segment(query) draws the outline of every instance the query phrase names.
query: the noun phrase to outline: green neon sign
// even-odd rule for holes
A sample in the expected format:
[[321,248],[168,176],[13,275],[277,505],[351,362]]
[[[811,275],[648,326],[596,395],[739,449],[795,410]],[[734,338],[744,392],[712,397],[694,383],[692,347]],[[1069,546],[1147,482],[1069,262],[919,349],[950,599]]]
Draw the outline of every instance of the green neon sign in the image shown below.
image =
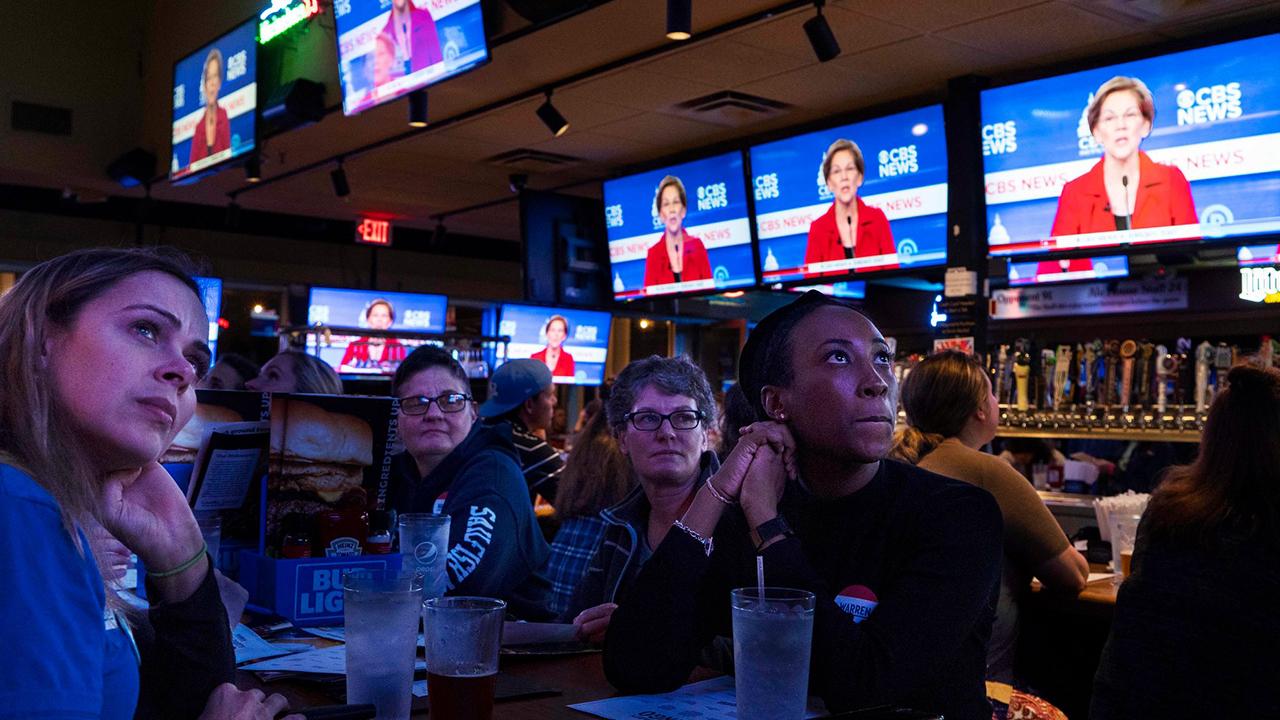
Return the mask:
[[260,14],[258,30],[258,43],[264,44],[320,12],[319,0],[272,0],[271,5]]

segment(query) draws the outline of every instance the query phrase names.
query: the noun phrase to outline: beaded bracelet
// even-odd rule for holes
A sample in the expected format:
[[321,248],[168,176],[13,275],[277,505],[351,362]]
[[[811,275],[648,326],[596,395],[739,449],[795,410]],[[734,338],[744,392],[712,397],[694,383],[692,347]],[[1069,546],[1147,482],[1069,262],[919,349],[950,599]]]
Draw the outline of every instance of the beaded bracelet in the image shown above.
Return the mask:
[[198,553],[185,562],[170,570],[161,572],[157,572],[149,570],[146,573],[153,578],[164,578],[178,575],[194,566],[204,558],[208,551],[208,545],[202,542],[202,546]]
[[732,506],[737,504],[737,502],[729,498],[718,490],[711,481],[709,478],[705,484],[708,488],[714,499],[726,505]]

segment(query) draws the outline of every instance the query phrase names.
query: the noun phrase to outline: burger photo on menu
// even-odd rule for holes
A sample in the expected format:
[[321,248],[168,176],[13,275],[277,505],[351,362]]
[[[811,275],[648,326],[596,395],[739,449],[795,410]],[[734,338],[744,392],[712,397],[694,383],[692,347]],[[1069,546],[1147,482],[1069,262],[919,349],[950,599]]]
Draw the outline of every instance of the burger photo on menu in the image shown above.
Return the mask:
[[[267,535],[269,544],[276,544],[286,517],[293,516],[317,529],[317,553],[359,555],[367,534],[354,527],[362,524],[367,528],[367,510],[381,508],[380,497],[385,497],[385,489],[380,491],[392,416],[390,399],[315,395],[302,397],[272,397],[267,494]],[[326,525],[343,527],[343,531],[327,540],[342,539],[336,547],[319,537]]]
[[232,423],[244,420],[241,414],[231,408],[202,402],[196,405],[195,413],[174,439],[169,447],[161,456],[160,463],[194,463],[207,427],[215,423]]

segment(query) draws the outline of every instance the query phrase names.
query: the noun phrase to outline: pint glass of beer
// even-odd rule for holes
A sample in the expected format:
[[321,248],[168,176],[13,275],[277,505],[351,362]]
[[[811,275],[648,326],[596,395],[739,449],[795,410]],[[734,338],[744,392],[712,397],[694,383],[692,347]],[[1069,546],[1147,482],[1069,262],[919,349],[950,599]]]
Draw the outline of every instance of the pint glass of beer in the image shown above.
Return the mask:
[[501,600],[466,596],[432,598],[424,601],[423,610],[428,689],[431,716],[440,720],[491,720],[499,651],[506,604]]

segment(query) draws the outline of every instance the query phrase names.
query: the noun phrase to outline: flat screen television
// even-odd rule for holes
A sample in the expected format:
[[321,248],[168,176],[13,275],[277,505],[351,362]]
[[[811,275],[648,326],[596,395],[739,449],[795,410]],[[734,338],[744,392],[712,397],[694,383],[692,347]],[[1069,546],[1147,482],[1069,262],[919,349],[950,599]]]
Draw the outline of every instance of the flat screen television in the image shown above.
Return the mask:
[[220,315],[223,281],[219,278],[197,276],[193,278],[200,290],[201,299],[204,306],[208,322],[208,342],[211,363],[217,360],[217,345],[220,328],[218,322]]
[[257,92],[257,20],[256,16],[174,64],[173,79],[173,103],[169,176],[171,181],[190,181],[254,150],[256,142]]
[[1024,262],[1008,261],[1008,281],[1010,286],[1016,286],[1129,277],[1128,257],[1122,255],[1092,258],[1052,259]]
[[[443,333],[445,329],[448,297],[440,295],[313,287],[310,292],[308,311],[308,325],[322,324],[334,327],[363,328],[391,331],[401,330],[419,333]],[[335,335],[320,343],[317,355],[342,375],[392,375],[412,348],[426,341],[390,337],[382,339],[358,335]],[[309,353],[317,354],[316,334],[309,334],[307,340]]]
[[334,0],[334,10],[344,114],[353,115],[467,71],[486,62],[489,57],[480,0]]
[[1242,246],[1237,249],[1237,260],[1239,266],[1271,265],[1280,265],[1280,244],[1268,244],[1266,245],[1256,245]]
[[611,319],[610,313],[573,309],[506,304],[500,307],[499,334],[512,338],[507,349],[507,359],[528,358],[544,361],[552,371],[553,381],[559,384],[598,385],[603,382],[608,348]]
[[1280,35],[1270,35],[1087,70],[983,91],[981,109],[989,253],[999,255],[1189,242],[1280,233],[1280,77],[1272,69],[1280,55]]
[[613,293],[616,300],[720,291],[755,284],[742,152],[733,152],[624,177],[604,182],[604,199]]
[[757,260],[763,282],[768,283],[846,276],[856,273],[917,268],[946,263],[947,161],[942,107],[936,105],[814,132],[751,147],[750,154],[758,239]]

